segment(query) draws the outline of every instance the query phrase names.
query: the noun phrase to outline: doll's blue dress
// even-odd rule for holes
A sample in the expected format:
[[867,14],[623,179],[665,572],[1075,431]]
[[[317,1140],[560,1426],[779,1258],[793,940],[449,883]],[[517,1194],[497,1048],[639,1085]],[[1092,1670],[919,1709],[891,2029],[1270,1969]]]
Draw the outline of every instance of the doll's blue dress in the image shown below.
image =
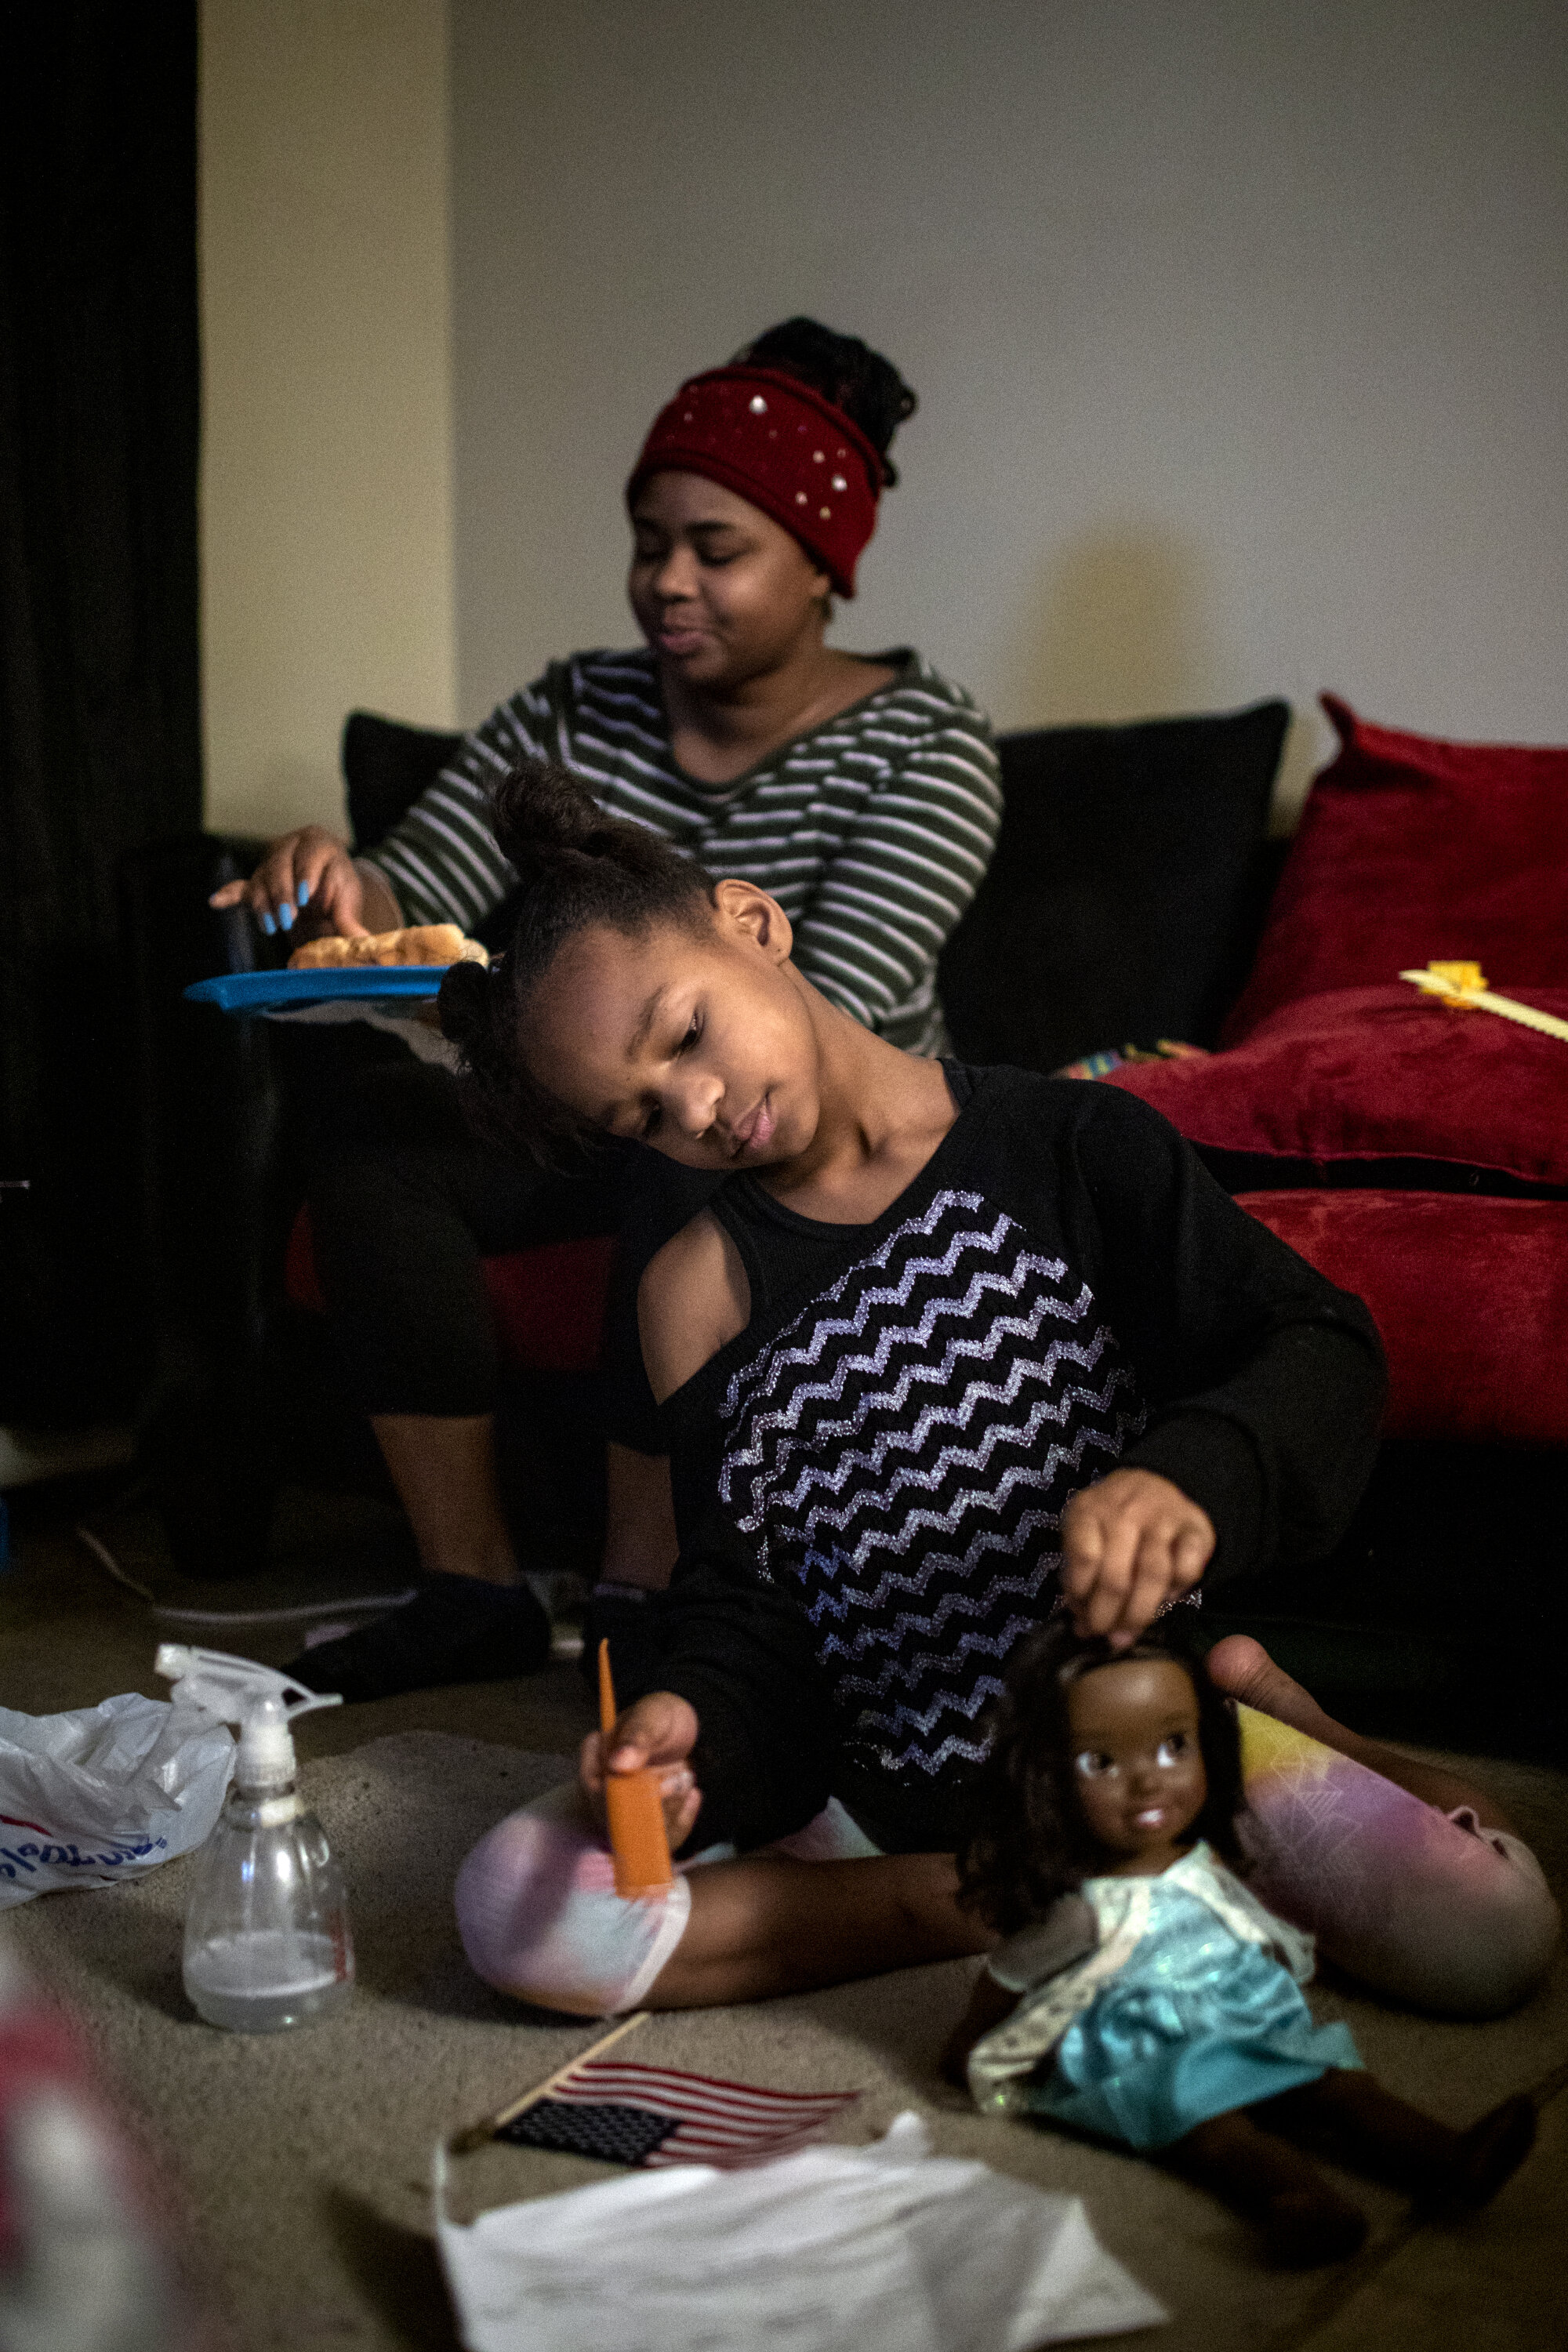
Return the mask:
[[1158,1877],[1106,1877],[1085,1882],[1080,1895],[1094,1915],[1096,1947],[1087,1957],[1036,1983],[1028,1982],[1028,1930],[1001,1946],[987,1964],[998,1982],[1023,1994],[1018,2008],[970,2053],[970,2083],[980,2105],[1045,2117],[1142,2149],[1165,2147],[1204,2121],[1316,2080],[1331,2068],[1358,2068],[1362,2062],[1343,2024],[1315,2025],[1300,1989],[1312,1969],[1312,1939],[1274,1916],[1201,1843]]

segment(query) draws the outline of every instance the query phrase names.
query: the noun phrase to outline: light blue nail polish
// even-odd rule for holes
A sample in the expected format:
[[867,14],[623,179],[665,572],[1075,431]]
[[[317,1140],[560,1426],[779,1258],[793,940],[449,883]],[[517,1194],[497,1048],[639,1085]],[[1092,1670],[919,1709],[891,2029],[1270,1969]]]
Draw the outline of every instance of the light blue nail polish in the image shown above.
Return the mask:
[[269,914],[263,912],[259,917],[260,926],[266,935],[269,937],[275,934],[277,926]]
[[279,921],[285,931],[291,929],[294,919],[294,910],[290,902],[284,901],[279,908]]
[[298,905],[302,911],[309,902],[310,892],[310,887],[308,881],[301,881],[297,893]]

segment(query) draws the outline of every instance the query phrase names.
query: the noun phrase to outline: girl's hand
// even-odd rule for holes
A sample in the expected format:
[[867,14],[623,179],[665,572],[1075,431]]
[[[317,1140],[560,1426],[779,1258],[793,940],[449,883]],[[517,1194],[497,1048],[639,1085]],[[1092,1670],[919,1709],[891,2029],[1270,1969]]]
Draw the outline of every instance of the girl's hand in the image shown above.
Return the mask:
[[320,825],[310,825],[275,840],[249,881],[229,883],[212,894],[208,903],[218,910],[247,904],[265,933],[290,932],[300,921],[301,938],[333,931],[343,937],[362,936],[367,929],[395,929],[402,919],[392,892],[373,870],[357,866],[340,838]]
[[684,1843],[695,1825],[702,1799],[688,1760],[700,1733],[697,1714],[688,1702],[668,1692],[655,1692],[641,1699],[621,1715],[609,1741],[606,1759],[603,1736],[595,1730],[584,1740],[580,1753],[580,1782],[602,1827],[605,1818],[604,1787],[605,1772],[630,1772],[647,1767],[661,1768],[666,1832],[673,1852]]
[[1215,1549],[1215,1532],[1208,1516],[1173,1484],[1157,1474],[1128,1467],[1076,1494],[1062,1515],[1063,1588],[1079,1633],[1108,1636],[1115,1648],[1129,1647],[1168,1601],[1184,1595],[1197,1582]]

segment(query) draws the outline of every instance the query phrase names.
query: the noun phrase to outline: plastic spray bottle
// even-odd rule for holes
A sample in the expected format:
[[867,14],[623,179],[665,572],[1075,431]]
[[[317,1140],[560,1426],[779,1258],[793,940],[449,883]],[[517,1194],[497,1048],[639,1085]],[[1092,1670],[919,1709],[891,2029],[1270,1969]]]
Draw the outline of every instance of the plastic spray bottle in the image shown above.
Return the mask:
[[342,1703],[339,1696],[317,1696],[263,1665],[218,1652],[165,1643],[156,1652],[156,1672],[173,1683],[175,1709],[194,1708],[240,1728],[237,1761],[223,1811],[199,1856],[185,1922],[183,1973],[185,1991],[201,2018],[216,2026],[249,2032],[277,2032],[329,2015],[348,2002],[355,1970],[343,1885],[320,1823],[296,1792],[296,1757],[289,1725],[295,1715]]

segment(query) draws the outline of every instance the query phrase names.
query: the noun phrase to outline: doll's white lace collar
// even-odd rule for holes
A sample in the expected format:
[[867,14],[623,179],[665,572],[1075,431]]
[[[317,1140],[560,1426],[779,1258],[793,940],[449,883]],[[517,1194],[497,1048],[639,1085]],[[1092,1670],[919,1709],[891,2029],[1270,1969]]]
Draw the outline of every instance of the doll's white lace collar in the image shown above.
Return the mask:
[[[1275,1916],[1201,1842],[1158,1876],[1105,1876],[1084,1881],[1079,1895],[1093,1914],[1097,1937],[1094,1950],[1025,1990],[1016,2011],[973,2046],[968,2060],[968,2081],[977,2105],[995,2111],[1019,2103],[1025,2084],[1079,2013],[1128,1962],[1152,1924],[1158,1889],[1185,1892],[1208,1906],[1239,1940],[1274,1950],[1298,1981],[1306,1982],[1313,1973],[1313,1937]],[[1019,1977],[1008,1958],[1038,1932],[1027,1928],[998,1948],[987,1964],[999,1980],[1016,1985]]]

